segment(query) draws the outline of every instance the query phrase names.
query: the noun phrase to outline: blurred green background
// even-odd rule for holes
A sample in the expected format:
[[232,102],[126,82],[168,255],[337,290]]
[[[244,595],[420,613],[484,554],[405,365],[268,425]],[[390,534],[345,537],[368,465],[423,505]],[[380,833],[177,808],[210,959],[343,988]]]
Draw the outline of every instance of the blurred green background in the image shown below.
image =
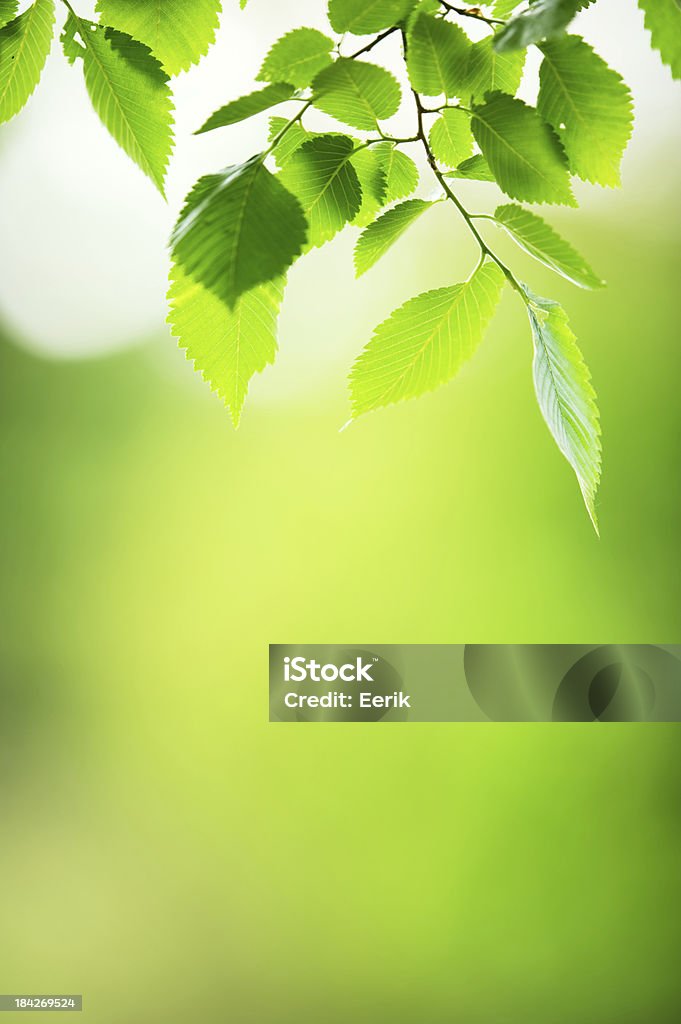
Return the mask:
[[[348,412],[343,375],[374,325],[407,296],[467,274],[473,254],[453,214],[433,215],[363,283],[352,283],[349,237],[294,272],[282,322],[281,362],[256,382],[239,434],[161,329],[133,348],[96,359],[57,361],[32,355],[8,329],[0,337],[1,592],[0,599],[0,990],[7,992],[84,992],[87,1018],[99,1024],[205,1021],[437,1024],[453,1021],[532,1024],[673,1022],[681,1009],[679,883],[681,770],[678,726],[279,726],[267,724],[268,643],[678,642],[681,589],[678,231],[680,208],[669,167],[651,186],[652,164],[625,182],[625,191],[578,212],[549,214],[610,282],[607,292],[582,294],[522,257],[513,258],[535,289],[565,302],[600,396],[605,448],[600,542],[592,531],[569,467],[554,449],[532,397],[530,335],[523,311],[509,294],[476,357],[455,382],[430,396],[371,416],[338,434]],[[663,144],[653,164],[665,170]]]

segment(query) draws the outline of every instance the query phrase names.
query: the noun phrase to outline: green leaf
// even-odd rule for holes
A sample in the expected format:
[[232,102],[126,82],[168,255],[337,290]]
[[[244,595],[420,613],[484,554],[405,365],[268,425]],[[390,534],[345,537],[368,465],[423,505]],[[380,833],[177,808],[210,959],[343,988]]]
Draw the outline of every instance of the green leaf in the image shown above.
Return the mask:
[[416,91],[427,96],[461,96],[465,93],[468,63],[471,44],[465,33],[456,25],[423,12],[417,17],[409,34],[407,64],[411,84]]
[[387,189],[387,177],[381,155],[375,148],[358,149],[351,158],[351,163],[355,170],[360,184],[362,197],[360,209],[351,222],[354,226],[363,227],[372,222],[381,208],[386,203]]
[[[312,133],[308,132],[299,122],[290,126],[275,147],[273,154],[278,167],[282,169],[295,151],[305,142],[315,137]],[[270,117],[268,141],[272,144],[288,123],[287,118],[278,117]]]
[[417,187],[419,180],[419,171],[413,160],[394,146],[389,142],[383,142],[371,148],[378,156],[386,177],[386,192],[384,202],[388,204],[411,195]]
[[329,0],[328,11],[329,20],[334,30],[339,33],[351,32],[356,35],[371,34],[400,23],[414,5],[415,0]]
[[520,100],[498,92],[490,94],[484,104],[474,106],[472,125],[474,136],[500,187],[512,198],[540,203],[555,203],[574,206],[567,164],[562,148],[553,131],[542,119],[534,108],[527,106]]
[[486,261],[466,283],[427,292],[409,300],[377,328],[372,339],[357,360],[350,374],[350,382],[353,418],[380,407],[425,393],[448,381],[474,353],[497,306],[504,282],[503,274],[495,264]]
[[281,174],[281,182],[299,200],[309,224],[308,243],[313,246],[320,246],[331,239],[359,212],[362,196],[359,180],[350,160],[355,148],[353,140],[343,135],[320,135],[299,147],[287,162]]
[[0,0],[0,29],[9,22],[14,19],[19,5],[18,0]]
[[[78,56],[82,58],[86,86],[94,109],[113,138],[154,183],[163,196],[165,174],[173,146],[173,103],[166,73],[147,47],[123,33],[69,15],[62,39],[67,57],[72,61]],[[76,42],[76,32],[83,45]]]
[[540,71],[539,112],[558,134],[567,155],[571,171],[582,179],[605,186],[620,185],[620,163],[632,131],[633,121],[631,94],[619,74],[610,68],[581,37],[564,35],[560,38],[543,44],[541,48],[544,55]]
[[504,19],[525,1],[523,0],[495,0],[495,1],[492,11],[493,16],[500,19]]
[[357,278],[369,270],[392,246],[404,233],[412,223],[435,203],[419,199],[410,199],[385,212],[362,233],[356,244],[354,258]]
[[370,130],[376,127],[376,121],[389,118],[397,112],[401,99],[401,90],[396,80],[390,73],[380,66],[347,58],[341,58],[317,75],[313,82],[314,106],[343,123],[362,130]]
[[296,90],[293,86],[285,83],[275,83],[232,101],[215,112],[195,134],[202,134],[243,121],[291,98]]
[[581,255],[548,224],[539,216],[514,204],[497,207],[494,216],[495,221],[504,228],[525,251],[546,266],[580,287],[593,289],[603,287],[604,283],[594,272]]
[[591,384],[590,375],[570,327],[566,313],[557,302],[537,296],[525,287],[528,304],[528,311],[533,334],[535,351],[533,371],[536,394],[542,414],[557,445],[575,471],[589,515],[597,532],[598,528],[595,501],[601,473],[601,450],[599,418],[594,389]]
[[301,252],[306,241],[307,225],[300,203],[263,165],[261,157],[255,157],[246,163],[226,168],[223,172],[202,177],[188,196],[173,233],[171,241],[173,256],[186,272],[233,308],[239,297],[256,286],[281,276]]
[[331,51],[334,46],[334,41],[316,29],[303,27],[291,31],[276,42],[269,51],[258,75],[258,80],[272,83],[289,82],[298,88],[304,88],[310,85],[313,79],[321,70],[332,62]]
[[228,408],[235,428],[239,426],[242,411],[251,378],[274,362],[277,349],[277,322],[285,284],[282,278],[260,286],[241,296],[232,310],[212,292],[185,274],[177,265],[171,272],[171,283],[168,295],[170,308],[168,320],[174,335],[211,389],[218,394]]
[[496,182],[496,178],[490,169],[486,159],[482,154],[476,154],[464,161],[455,169],[446,173],[446,177],[451,178],[492,182]]
[[530,7],[513,18],[497,33],[494,43],[496,49],[500,52],[523,48],[551,37],[563,31],[573,19],[580,8],[586,5],[578,0],[536,0]]
[[645,19],[645,26],[651,34],[651,46],[659,52],[663,63],[669,66],[675,79],[681,79],[681,6],[677,0],[639,0],[639,7],[644,11]]
[[487,92],[500,91],[514,96],[522,80],[526,54],[524,50],[514,51],[507,53],[499,53],[493,48],[494,36],[489,36],[471,46],[469,58],[466,95],[470,95],[475,102],[483,100]]
[[98,0],[96,8],[105,24],[118,30],[147,45],[169,75],[175,75],[196,63],[205,55],[214,41],[222,7],[221,0],[193,0],[186,2],[170,0]]
[[[0,31],[0,124],[8,121],[22,109],[37,86],[51,46],[55,16],[53,0],[38,0],[22,14],[7,23]],[[4,13],[12,15],[11,4]]]
[[439,162],[448,167],[454,167],[471,155],[474,145],[469,116],[465,112],[454,109],[445,109],[440,116],[434,123],[430,131],[429,142],[431,150]]

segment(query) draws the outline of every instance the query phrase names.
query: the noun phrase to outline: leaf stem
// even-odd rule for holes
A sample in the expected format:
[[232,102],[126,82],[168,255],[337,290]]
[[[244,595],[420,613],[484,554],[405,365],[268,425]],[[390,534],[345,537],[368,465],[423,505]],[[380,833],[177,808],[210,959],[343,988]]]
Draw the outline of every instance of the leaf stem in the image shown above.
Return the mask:
[[478,8],[474,8],[468,9],[452,5],[444,0],[440,0],[441,5],[447,12],[454,13],[460,16],[473,18],[484,23],[492,27],[496,25],[504,25],[507,23],[501,19],[488,18],[481,13]]
[[399,31],[399,26],[393,26],[375,37],[372,41],[348,56],[348,59],[354,59],[361,55],[370,51],[385,39]]
[[293,118],[288,121],[275,136],[272,140],[269,146],[261,155],[262,160],[272,153],[276,147],[288,132],[296,123],[300,122],[304,114],[310,107],[313,101],[311,99],[306,101]]

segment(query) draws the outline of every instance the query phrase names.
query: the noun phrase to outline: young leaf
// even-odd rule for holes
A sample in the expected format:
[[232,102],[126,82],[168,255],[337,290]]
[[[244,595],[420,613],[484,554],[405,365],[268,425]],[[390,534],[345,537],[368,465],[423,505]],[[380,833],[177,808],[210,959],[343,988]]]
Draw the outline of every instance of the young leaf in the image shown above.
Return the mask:
[[536,394],[542,414],[557,445],[576,473],[585,503],[594,527],[598,533],[595,499],[601,472],[601,450],[599,418],[594,389],[591,384],[590,375],[569,325],[566,313],[557,302],[537,296],[525,287],[535,350],[533,371]]
[[348,222],[359,212],[362,195],[357,174],[350,161],[354,148],[354,140],[342,135],[319,135],[298,148],[287,162],[281,174],[281,181],[291,193],[298,198],[309,224],[308,243],[313,246],[320,246],[331,239]]
[[339,33],[349,32],[356,35],[371,34],[400,23],[414,5],[415,0],[329,0],[328,11],[329,20],[334,30]]
[[275,83],[232,101],[215,112],[195,134],[199,135],[205,133],[240,122],[290,99],[295,91],[294,86],[284,83]]
[[549,225],[537,215],[514,204],[499,206],[494,215],[494,220],[508,232],[525,251],[546,266],[580,287],[593,289],[603,287],[604,283],[594,272],[581,255]]
[[222,7],[221,0],[193,0],[189,3],[171,0],[98,0],[97,9],[104,23],[123,32],[148,46],[170,76],[186,70],[204,56],[214,41]]
[[381,208],[386,203],[387,189],[387,177],[383,164],[380,153],[376,152],[376,148],[364,148],[356,151],[352,156],[350,161],[356,172],[359,182],[362,196],[360,208],[358,212],[351,221],[353,226],[364,227],[372,222]]
[[681,79],[681,6],[677,0],[639,0],[639,7],[644,11],[645,19],[645,27],[651,32],[651,46],[659,52],[663,63],[669,66],[675,79]]
[[354,364],[350,377],[350,383],[353,418],[382,406],[420,395],[449,380],[474,353],[497,306],[504,282],[503,274],[495,264],[486,261],[466,283],[426,292],[408,301],[377,328],[372,339]]
[[498,92],[489,94],[484,104],[474,106],[472,125],[474,135],[500,187],[512,198],[540,203],[554,203],[574,206],[575,202],[571,189],[568,169],[564,153],[552,129],[544,122],[535,109],[526,105],[520,100]]
[[419,180],[418,168],[412,159],[398,149],[389,142],[385,142],[372,147],[373,152],[377,154],[386,177],[386,192],[384,202],[388,204],[411,195],[417,187]]
[[518,7],[523,3],[523,0],[495,0],[492,13],[496,18],[505,19]]
[[567,155],[571,171],[582,179],[605,186],[620,185],[620,163],[632,131],[633,120],[631,94],[619,74],[610,68],[581,37],[565,35],[542,45],[543,59],[540,71],[539,112],[558,134]]
[[417,17],[409,34],[407,64],[410,81],[415,91],[430,96],[461,96],[465,93],[468,63],[471,44],[468,38],[459,26],[423,12]]
[[235,428],[238,427],[250,380],[255,375],[274,362],[277,349],[277,321],[284,288],[284,280],[280,278],[251,290],[239,298],[234,308],[230,309],[213,293],[187,275],[176,265],[171,272],[168,323],[186,354],[212,390],[218,394],[228,408]]
[[173,233],[171,243],[174,260],[189,274],[233,308],[241,295],[257,286],[281,276],[301,252],[306,241],[307,225],[300,203],[263,165],[261,157],[255,157],[246,163],[226,168],[223,172],[203,177],[188,196]]
[[[38,0],[22,14],[0,28],[0,124],[8,121],[22,109],[37,86],[51,46],[55,16],[54,0]],[[8,5],[4,14],[11,17],[12,5]]]
[[[78,57],[82,58],[86,86],[94,109],[113,138],[154,183],[163,196],[165,175],[173,144],[173,103],[166,73],[147,47],[124,33],[68,15],[62,40],[67,58],[72,62]],[[76,34],[80,37],[81,43],[76,42]]]
[[[299,122],[290,126],[275,147],[273,154],[278,167],[283,168],[292,155],[304,142],[308,141],[314,137],[313,133],[308,132]],[[272,144],[288,123],[286,119],[281,117],[270,117],[268,140]]]
[[303,27],[290,32],[277,41],[269,51],[258,75],[258,80],[272,83],[289,82],[298,88],[304,88],[310,85],[313,79],[321,70],[332,62],[331,51],[334,46],[333,40],[316,29]]
[[313,84],[315,107],[345,124],[363,130],[370,130],[376,127],[376,121],[389,118],[397,112],[401,99],[401,91],[396,79],[386,70],[379,66],[346,58],[340,58],[329,67],[321,71],[315,78]]
[[446,172],[446,177],[450,178],[491,182],[496,182],[496,178],[490,169],[486,159],[482,154],[476,154],[464,161],[454,170]]
[[440,116],[434,123],[430,131],[429,142],[431,150],[438,161],[445,166],[452,168],[470,156],[473,150],[474,142],[469,117],[465,112],[455,109],[445,109]]
[[14,19],[19,5],[17,0],[0,0],[0,29],[9,22]]
[[467,75],[466,95],[470,95],[475,102],[483,101],[487,92],[500,91],[514,96],[519,87],[522,79],[526,55],[524,50],[514,51],[506,53],[499,53],[493,48],[494,36],[489,36],[472,45],[469,56]]
[[410,199],[396,206],[384,213],[362,233],[356,244],[354,258],[357,278],[371,268],[392,246],[404,233],[412,223],[434,204],[431,202],[419,199]]
[[580,8],[588,5],[582,0],[537,0],[530,7],[513,18],[495,35],[494,46],[500,52],[525,48],[530,45],[552,37],[565,29],[575,16]]

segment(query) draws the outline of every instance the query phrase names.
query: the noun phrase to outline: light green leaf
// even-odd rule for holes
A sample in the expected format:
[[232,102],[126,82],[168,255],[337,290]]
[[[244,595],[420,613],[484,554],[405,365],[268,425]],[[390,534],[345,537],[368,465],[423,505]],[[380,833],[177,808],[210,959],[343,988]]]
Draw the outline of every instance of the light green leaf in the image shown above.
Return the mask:
[[362,196],[359,180],[350,160],[355,148],[353,140],[343,135],[319,135],[298,148],[287,162],[281,174],[281,183],[298,198],[309,224],[308,243],[313,246],[320,246],[331,239],[359,212]]
[[596,274],[580,254],[549,225],[539,216],[514,204],[497,207],[494,216],[495,221],[504,228],[527,253],[578,286],[593,289],[603,287],[604,283]]
[[659,52],[663,63],[669,66],[675,79],[681,79],[681,5],[678,0],[639,0],[639,6],[645,13],[645,26],[651,34],[651,46]]
[[452,168],[470,156],[473,150],[474,144],[469,115],[463,111],[455,109],[445,109],[433,125],[430,132],[429,143],[431,150],[438,161],[445,166]]
[[496,35],[494,42],[495,48],[500,52],[523,48],[551,37],[563,31],[573,19],[580,8],[586,4],[577,0],[536,0],[529,8],[512,18]]
[[[25,12],[0,29],[0,124],[8,121],[22,109],[37,86],[51,46],[55,16],[53,0],[37,0]],[[5,11],[10,16],[12,12],[10,5]]]
[[526,54],[524,50],[514,51],[507,53],[498,53],[493,47],[494,37],[489,36],[472,45],[470,52],[468,69],[466,95],[470,95],[474,101],[483,101],[487,92],[500,91],[514,96],[522,80]]
[[148,46],[169,75],[175,75],[196,63],[205,55],[214,41],[222,7],[221,0],[193,0],[186,2],[169,0],[98,0],[97,11],[101,14],[103,23],[124,33]]
[[353,418],[382,406],[420,395],[449,380],[474,353],[497,306],[504,282],[503,274],[495,264],[486,261],[467,282],[424,293],[408,301],[377,328],[372,339],[354,364],[350,377],[350,383]]
[[215,112],[195,134],[202,134],[243,121],[291,98],[295,91],[294,86],[284,83],[275,83],[232,101]]
[[449,178],[492,182],[496,182],[494,175],[490,169],[486,159],[482,154],[476,154],[464,161],[455,169],[446,173],[445,176]]
[[243,164],[226,168],[223,172],[203,177],[188,196],[173,233],[171,243],[174,260],[189,274],[233,308],[239,297],[258,285],[275,279],[283,274],[301,252],[306,241],[307,225],[300,203],[264,166],[260,156]]
[[343,123],[362,130],[375,129],[377,121],[389,118],[397,112],[401,99],[400,86],[390,72],[379,66],[342,57],[317,75],[313,82],[314,106]]
[[523,0],[495,0],[495,1],[492,11],[493,16],[500,19],[504,19],[525,1]]
[[412,223],[434,204],[431,202],[419,199],[410,199],[396,206],[384,213],[362,233],[356,244],[354,257],[356,276],[360,276],[370,269],[392,246],[404,233]]
[[[315,137],[312,133],[308,132],[299,122],[290,126],[275,147],[273,154],[278,167],[283,168],[294,152],[305,142]],[[268,140],[271,144],[288,124],[287,118],[277,117],[271,117],[269,123],[269,130]]]
[[520,100],[498,92],[489,94],[485,104],[473,106],[472,126],[474,135],[500,187],[512,198],[540,203],[554,203],[574,206],[567,164],[562,148],[553,131],[542,119],[534,108],[527,106]]
[[168,320],[174,335],[197,371],[228,407],[235,429],[239,426],[242,411],[251,378],[274,362],[277,349],[277,322],[284,289],[284,278],[262,285],[241,296],[232,310],[213,293],[184,273],[180,267],[175,266],[171,273],[171,282],[168,298],[170,306]]
[[411,195],[417,187],[419,180],[419,171],[413,160],[394,146],[389,141],[372,147],[374,151],[378,156],[386,176],[387,185],[384,202],[388,204]]
[[276,42],[269,51],[258,75],[258,80],[272,83],[289,82],[298,88],[304,88],[310,85],[313,79],[321,70],[332,62],[331,51],[334,46],[333,40],[316,29],[303,27],[291,31]]
[[355,170],[360,184],[362,197],[360,209],[351,222],[354,226],[363,227],[371,223],[379,211],[386,202],[387,190],[387,177],[383,164],[380,153],[376,152],[376,148],[363,148],[355,152],[351,158],[351,163]]
[[409,34],[407,64],[411,84],[416,91],[427,96],[438,96],[443,94],[448,97],[465,95],[468,64],[471,42],[459,26],[423,12],[416,19]]
[[9,22],[14,19],[19,5],[18,0],[0,0],[0,29]]
[[414,5],[415,0],[329,0],[328,11],[329,20],[334,30],[339,33],[351,32],[356,35],[371,34],[400,23]]
[[537,296],[526,288],[529,316],[533,334],[535,351],[533,371],[536,394],[542,414],[557,445],[575,471],[589,515],[597,532],[598,528],[595,500],[601,473],[601,447],[599,418],[595,394],[588,370],[570,327],[566,313],[557,302]]
[[558,134],[567,155],[571,171],[582,179],[605,186],[620,185],[620,163],[632,131],[633,121],[631,94],[619,74],[610,68],[581,37],[565,35],[542,45],[543,59],[540,71],[539,112]]
[[[148,48],[125,34],[69,15],[62,40],[67,57],[72,61],[78,56],[82,58],[86,86],[94,109],[113,138],[154,183],[163,196],[165,175],[173,144],[173,103],[166,73]],[[80,38],[80,43],[75,42],[76,33]]]

